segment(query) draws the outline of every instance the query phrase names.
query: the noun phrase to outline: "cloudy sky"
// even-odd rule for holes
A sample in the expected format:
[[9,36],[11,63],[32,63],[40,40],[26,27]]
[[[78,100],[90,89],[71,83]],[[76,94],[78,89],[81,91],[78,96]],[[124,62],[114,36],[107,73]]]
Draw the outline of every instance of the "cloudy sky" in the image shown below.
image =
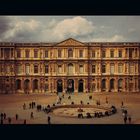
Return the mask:
[[68,38],[74,38],[80,41],[86,42],[90,41],[91,42],[140,42],[140,16],[0,16],[0,41],[9,42],[57,42],[62,41]]

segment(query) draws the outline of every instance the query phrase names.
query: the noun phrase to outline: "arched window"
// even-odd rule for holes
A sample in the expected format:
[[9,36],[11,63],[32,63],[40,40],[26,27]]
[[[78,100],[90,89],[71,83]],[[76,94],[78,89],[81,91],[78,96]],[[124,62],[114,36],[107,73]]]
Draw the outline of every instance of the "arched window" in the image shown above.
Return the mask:
[[84,71],[84,69],[83,65],[79,65],[79,71],[81,75]]
[[61,74],[62,72],[62,65],[58,65],[58,74]]
[[118,66],[118,73],[122,73],[123,71],[123,64],[120,63]]
[[38,65],[34,65],[34,73],[38,73]]
[[122,88],[123,84],[123,80],[121,79],[119,79],[118,82],[118,87],[119,89]]
[[25,66],[25,73],[28,74],[30,73],[30,66],[31,65],[27,64]]
[[72,49],[68,49],[68,57],[73,57],[73,50]]
[[47,64],[45,67],[45,73],[49,73],[49,68]]
[[68,64],[68,74],[73,74],[73,64]]
[[111,63],[110,66],[110,74],[114,74],[115,68],[115,67],[114,63]]

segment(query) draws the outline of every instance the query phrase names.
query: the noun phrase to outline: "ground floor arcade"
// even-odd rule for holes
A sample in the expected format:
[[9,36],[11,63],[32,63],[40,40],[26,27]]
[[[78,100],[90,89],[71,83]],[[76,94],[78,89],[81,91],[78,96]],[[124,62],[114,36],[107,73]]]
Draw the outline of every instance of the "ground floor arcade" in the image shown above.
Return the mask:
[[18,77],[14,79],[14,77],[7,79],[1,79],[0,90],[1,93],[56,93],[60,92],[67,93],[65,92],[72,93],[83,93],[106,92],[139,92],[140,90],[140,79],[137,78],[139,77],[122,77],[124,76],[120,77],[74,77]]

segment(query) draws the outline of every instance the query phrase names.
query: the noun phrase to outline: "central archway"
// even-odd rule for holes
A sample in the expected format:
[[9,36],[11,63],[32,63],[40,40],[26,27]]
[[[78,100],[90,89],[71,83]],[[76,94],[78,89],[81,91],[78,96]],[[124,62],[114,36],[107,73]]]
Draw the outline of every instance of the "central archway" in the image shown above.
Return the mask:
[[25,93],[29,92],[30,84],[30,82],[27,78],[24,82],[24,89]]
[[81,78],[78,83],[78,92],[83,92],[83,80]]
[[36,79],[34,80],[33,81],[33,91],[38,90],[38,80]]
[[57,92],[63,92],[63,87],[62,80],[60,78],[57,82]]
[[74,92],[74,80],[73,79],[69,79],[67,82],[67,89],[68,93],[70,93]]

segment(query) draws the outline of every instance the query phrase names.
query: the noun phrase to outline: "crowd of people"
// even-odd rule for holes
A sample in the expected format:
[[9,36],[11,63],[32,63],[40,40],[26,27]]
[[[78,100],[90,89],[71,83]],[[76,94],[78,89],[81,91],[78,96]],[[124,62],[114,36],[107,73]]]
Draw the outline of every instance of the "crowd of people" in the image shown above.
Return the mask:
[[[106,116],[109,116],[116,113],[117,111],[116,107],[115,106],[111,106],[111,110],[110,111],[100,112],[91,113],[89,112],[86,113],[86,116],[84,116],[81,108],[77,111],[79,112],[78,114],[78,118],[98,118]],[[30,115],[30,119],[34,119],[35,117],[34,113],[33,113],[32,109],[37,109],[38,113],[39,111],[43,111],[48,114],[49,113],[51,112],[51,107],[49,104],[46,106],[45,107],[40,104],[36,104],[36,102],[29,102],[27,105],[27,103],[25,104],[24,102],[23,106],[23,110],[31,109]],[[128,113],[127,109],[124,108],[124,103],[122,100],[121,105],[122,112],[124,123],[125,124],[131,124],[132,120],[130,115],[128,115]],[[55,105],[55,103],[51,106],[53,107],[54,107],[58,104],[62,104],[62,101],[65,99],[71,100],[71,105],[75,105],[74,100],[73,101],[71,95],[67,96],[66,97],[63,93],[62,96],[59,96],[58,94],[58,99]],[[9,125],[10,124],[12,123],[12,119],[11,117],[7,117],[7,114],[5,113],[1,113],[0,116],[0,123],[3,124],[6,119]],[[91,94],[89,97],[88,95],[89,102],[88,100],[87,105],[91,104],[90,103],[90,100],[93,100],[93,98]],[[48,124],[51,124],[51,117],[47,115],[47,118]],[[98,106],[102,105],[101,104],[100,100],[94,100],[96,101],[96,105]],[[19,114],[15,114],[15,118],[14,118],[17,122],[19,119]],[[82,105],[85,104],[83,103],[87,104],[82,100],[78,103]],[[105,103],[107,104],[109,103],[108,99],[106,96]],[[25,118],[23,121],[23,124],[26,124],[27,122],[27,121]]]
[[124,124],[131,124],[131,119],[132,121],[131,115],[128,115],[128,111],[129,110],[125,109],[123,101],[122,100],[121,106],[123,119],[124,120]]
[[[17,114],[15,114],[15,117],[11,118],[12,117],[8,117],[6,113],[1,113],[0,116],[0,124],[11,124],[13,122],[14,124],[16,120],[17,123],[19,119],[19,115]],[[25,121],[24,119],[23,124],[26,124],[26,120]]]

